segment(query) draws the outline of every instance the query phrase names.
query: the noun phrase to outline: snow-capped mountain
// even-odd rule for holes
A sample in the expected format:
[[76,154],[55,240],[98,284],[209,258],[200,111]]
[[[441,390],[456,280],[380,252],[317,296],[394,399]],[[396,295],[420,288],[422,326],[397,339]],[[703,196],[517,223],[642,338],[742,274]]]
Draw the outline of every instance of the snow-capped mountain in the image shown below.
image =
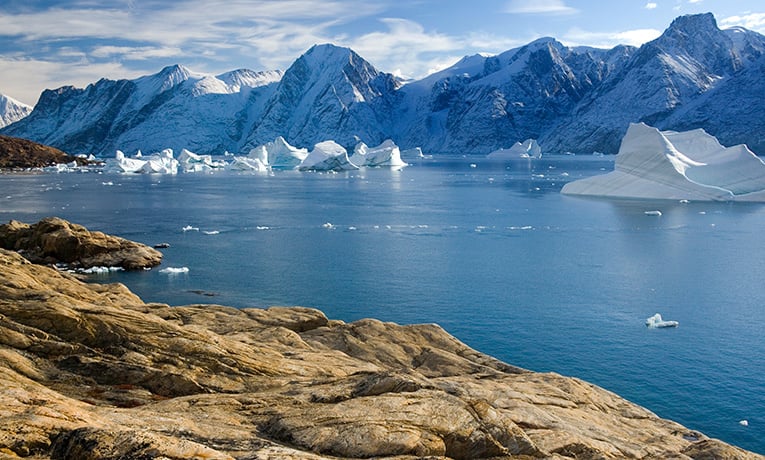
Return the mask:
[[[722,32],[711,14],[678,17],[660,37],[640,47],[618,70],[614,72],[589,94],[566,116],[562,118],[539,139],[546,151],[602,152],[615,153],[630,122],[643,122],[664,130],[704,127],[709,133],[724,141],[735,143],[749,143],[753,139],[726,135],[724,126],[732,122],[751,127],[753,122],[759,123],[758,117],[730,120],[721,118],[718,110],[730,105],[739,105],[735,100],[753,97],[765,101],[762,91],[757,91],[765,82],[765,74],[759,73],[760,83],[745,89],[736,97],[725,99],[714,96],[720,86],[742,87],[739,81],[747,75],[750,67],[755,66],[765,44],[765,36],[742,29]],[[702,110],[693,124],[684,114],[700,104]]]
[[110,157],[117,148],[127,152],[185,148],[200,153],[247,152],[253,147],[283,136],[290,144],[311,149],[316,143],[330,139],[351,150],[359,140],[374,146],[389,138],[403,149],[421,147],[429,153],[487,153],[529,138],[538,139],[544,152],[616,152],[629,123],[645,122],[662,130],[685,130],[703,128],[726,144],[747,143],[754,151],[765,155],[765,119],[759,114],[765,103],[765,36],[742,28],[720,30],[711,14],[678,17],[660,37],[638,48],[621,46],[608,50],[565,46],[552,38],[543,38],[495,56],[477,55],[465,57],[450,68],[404,85],[392,75],[379,71],[352,50],[328,44],[313,46],[285,71],[259,72],[239,70],[215,76],[199,74],[180,66],[169,67],[156,74],[132,80],[101,80],[83,89],[68,87],[44,91],[31,115],[1,130],[2,134],[26,138],[74,153],[94,153]]
[[7,126],[25,117],[31,113],[33,108],[6,95],[0,94],[0,128]]
[[273,86],[281,77],[281,72],[255,72],[248,70],[239,70],[216,76],[195,73],[182,66],[177,65],[164,68],[159,73],[132,80],[100,80],[84,89],[79,89],[69,86],[43,92],[34,111],[26,118],[3,130],[3,134],[31,139],[75,153],[91,153],[110,156],[118,149],[153,151],[169,148],[179,151],[183,148],[204,153],[221,153],[227,150],[236,151],[250,115],[250,110],[257,108],[259,99],[265,100],[270,96]]
[[400,83],[390,74],[382,73],[350,49],[326,45],[315,45],[293,63],[285,73],[266,105],[261,119],[247,136],[246,145],[252,147],[272,140],[281,135],[285,137],[291,144],[309,147],[320,141],[331,139],[344,145],[353,145],[360,139],[375,144],[382,142],[390,130],[392,96]]
[[478,55],[465,58],[452,67],[419,82],[407,85],[400,91],[404,94],[398,131],[400,144],[421,146],[427,151],[435,151],[486,153],[512,145],[519,140],[539,137],[557,120],[571,112],[574,107],[627,59],[635,49],[627,47],[618,47],[610,51],[587,48],[568,48],[552,38],[542,38],[522,47],[491,57]]

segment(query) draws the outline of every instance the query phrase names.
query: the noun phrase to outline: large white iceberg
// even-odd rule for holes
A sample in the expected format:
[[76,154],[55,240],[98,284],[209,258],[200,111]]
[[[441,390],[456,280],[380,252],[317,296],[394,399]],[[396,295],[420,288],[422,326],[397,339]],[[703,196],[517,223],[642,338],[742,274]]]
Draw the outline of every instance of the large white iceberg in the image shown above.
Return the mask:
[[351,163],[359,167],[369,166],[374,167],[386,166],[393,167],[402,167],[408,165],[402,160],[400,149],[392,140],[388,139],[381,144],[375,147],[368,147],[364,142],[359,142],[355,147],[353,156],[350,159]]
[[288,143],[282,136],[278,136],[274,141],[258,146],[250,150],[248,157],[257,159],[267,166],[276,169],[291,169],[297,167],[307,157],[308,153],[307,149],[294,147]]
[[146,162],[138,158],[127,158],[122,150],[117,150],[114,158],[109,158],[105,160],[104,172],[117,173],[139,173]]
[[656,314],[646,319],[646,326],[650,328],[660,328],[679,327],[679,321],[667,320],[663,320],[662,316],[658,312]]
[[299,171],[335,171],[354,170],[359,168],[350,162],[346,149],[335,142],[330,140],[318,143],[297,168]]
[[535,139],[527,139],[522,143],[517,141],[514,145],[507,149],[499,149],[492,152],[487,155],[488,159],[498,160],[524,158],[529,158],[538,159],[542,157],[542,152],[541,148]]
[[237,171],[269,172],[269,167],[265,164],[264,164],[260,158],[246,157],[234,157],[231,163],[227,164],[226,170]]
[[701,129],[683,132],[663,131],[640,123],[630,125],[616,157],[614,171],[568,183],[562,189],[563,194],[648,199],[697,200],[710,201],[765,201],[765,163],[743,144],[725,148],[712,136]]

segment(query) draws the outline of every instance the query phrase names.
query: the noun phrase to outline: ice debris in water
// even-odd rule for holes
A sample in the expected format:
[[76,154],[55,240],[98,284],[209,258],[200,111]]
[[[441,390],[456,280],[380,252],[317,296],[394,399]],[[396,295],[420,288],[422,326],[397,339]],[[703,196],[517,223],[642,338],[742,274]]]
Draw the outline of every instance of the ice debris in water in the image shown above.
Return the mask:
[[650,211],[645,211],[644,214],[648,216],[662,216],[662,212],[659,210],[648,210]]
[[742,420],[738,422],[740,423],[739,424],[746,427],[749,425],[748,420]]
[[182,228],[183,233],[184,232],[193,231],[199,231],[199,229],[198,227],[194,227],[190,225],[188,225]]
[[335,227],[335,225],[329,222],[325,222],[327,223],[322,224],[322,227],[326,229],[334,229]]
[[168,267],[160,270],[159,271],[160,273],[171,274],[177,274],[186,273],[190,272],[188,267]]
[[680,324],[676,321],[667,321],[663,320],[661,315],[657,312],[656,314],[646,319],[646,326],[652,328],[659,328],[676,327]]

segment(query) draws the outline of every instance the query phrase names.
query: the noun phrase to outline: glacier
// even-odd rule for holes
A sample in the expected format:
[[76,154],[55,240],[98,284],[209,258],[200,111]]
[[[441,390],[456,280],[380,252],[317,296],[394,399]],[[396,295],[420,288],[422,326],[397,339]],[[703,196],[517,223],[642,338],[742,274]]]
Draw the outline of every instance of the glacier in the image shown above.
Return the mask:
[[567,183],[561,190],[562,194],[624,198],[711,201],[765,201],[765,163],[743,144],[730,147],[723,147],[715,137],[700,129],[682,132],[660,130],[642,123],[631,123],[623,139],[612,172]]

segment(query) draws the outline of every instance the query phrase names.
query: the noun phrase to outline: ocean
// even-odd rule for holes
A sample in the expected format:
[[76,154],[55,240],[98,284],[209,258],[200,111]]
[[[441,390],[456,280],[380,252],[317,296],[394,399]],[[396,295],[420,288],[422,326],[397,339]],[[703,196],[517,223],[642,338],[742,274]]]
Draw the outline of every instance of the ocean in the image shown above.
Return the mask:
[[[400,170],[374,169],[337,173],[304,172],[185,174],[174,176],[83,173],[0,175],[0,219],[33,222],[52,214],[95,229],[150,244],[169,243],[162,266],[149,271],[92,275],[96,282],[122,282],[147,301],[173,304],[211,303],[242,307],[298,305],[320,308],[331,318],[349,321],[369,317],[406,324],[437,323],[470,346],[516,366],[581,378],[603,387],[691,429],[765,455],[765,238],[765,204],[611,200],[563,196],[558,192],[565,182],[613,169],[612,157],[562,155],[495,163],[479,157],[434,156]],[[680,323],[678,328],[650,329],[644,321],[656,313]]]

